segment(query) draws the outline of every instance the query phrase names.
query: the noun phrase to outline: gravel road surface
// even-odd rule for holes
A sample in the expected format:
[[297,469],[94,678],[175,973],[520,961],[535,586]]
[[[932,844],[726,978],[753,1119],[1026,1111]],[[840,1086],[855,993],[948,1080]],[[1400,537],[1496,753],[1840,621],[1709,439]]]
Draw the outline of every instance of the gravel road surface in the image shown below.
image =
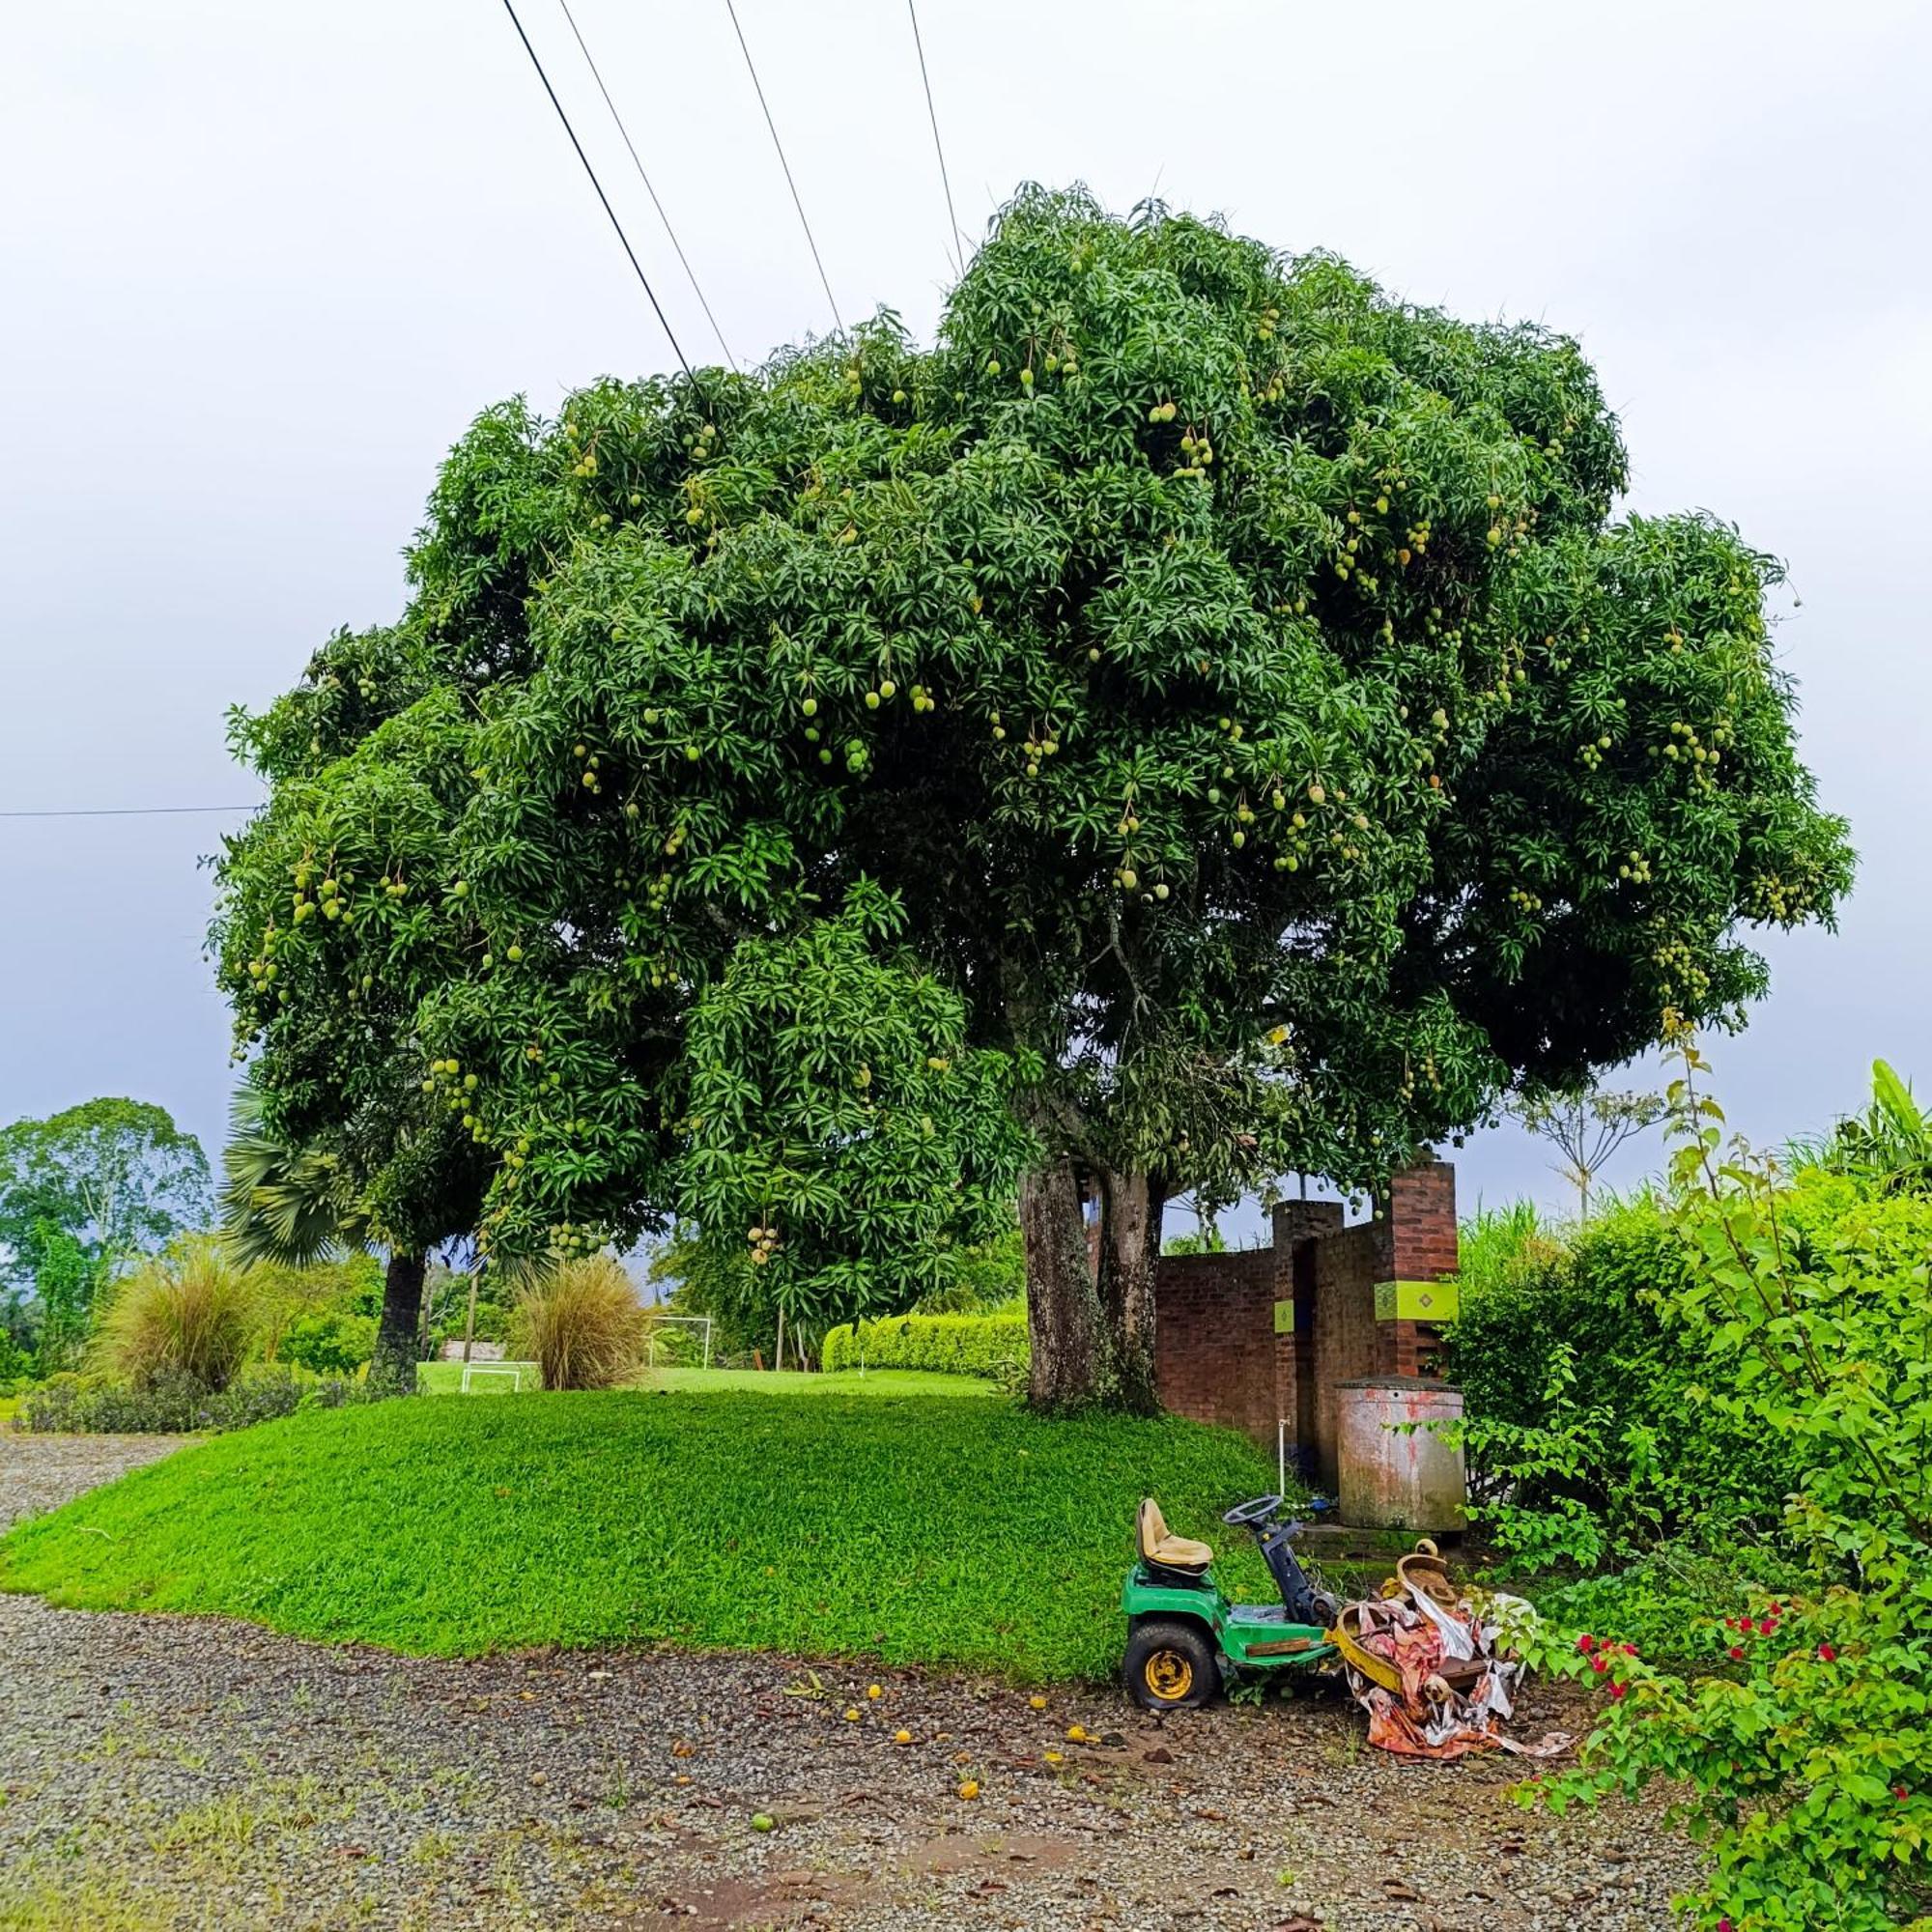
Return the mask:
[[[1550,1820],[1510,1800],[1522,1767],[1498,1758],[1449,1766],[1403,1764],[1364,1747],[1360,1718],[1339,1690],[1312,1687],[1292,1701],[1157,1719],[1103,1690],[1054,1691],[1042,1712],[1007,1685],[773,1659],[617,1650],[428,1661],[306,1643],[225,1620],[60,1612],[27,1597],[0,1596],[0,1932],[174,1932],[174,1928],[838,1927],[855,1932],[1101,1926],[1119,1932],[1607,1932],[1667,1927],[1669,1895],[1696,1874],[1696,1854],[1645,1808]],[[177,1446],[166,1438],[0,1436],[0,1516],[40,1510]],[[1569,1690],[1526,1697],[1520,1732],[1583,1728],[1588,1713]]]

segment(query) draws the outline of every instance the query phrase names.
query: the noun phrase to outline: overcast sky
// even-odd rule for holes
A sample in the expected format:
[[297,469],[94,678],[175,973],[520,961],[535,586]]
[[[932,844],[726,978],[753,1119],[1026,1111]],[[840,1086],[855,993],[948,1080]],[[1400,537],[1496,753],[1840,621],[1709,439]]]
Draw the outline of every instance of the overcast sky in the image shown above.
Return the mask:
[[[1862,867],[1839,931],[1771,940],[1774,989],[1744,1037],[1713,1046],[1734,1121],[1763,1139],[1821,1123],[1861,1099],[1874,1054],[1932,1088],[1926,977],[1932,667],[1921,612],[1932,507],[1932,272],[1926,248],[1932,12],[1906,4],[1239,5],[1188,0],[921,0],[920,15],[960,224],[973,237],[1018,182],[1085,183],[1120,211],[1152,191],[1284,248],[1330,247],[1399,293],[1470,317],[1533,318],[1580,337],[1628,430],[1637,509],[1711,508],[1790,564],[1794,592],[1777,643],[1803,693],[1802,742],[1829,805],[1851,815]],[[441,454],[482,406],[520,390],[546,408],[588,378],[664,368],[670,354],[497,0],[18,0],[0,65],[0,353],[12,398],[0,435],[0,811],[245,804],[256,788],[226,755],[224,710],[270,699],[331,628],[390,619],[403,598],[400,557]],[[200,952],[221,817],[0,818],[0,1122],[112,1092],[160,1101],[216,1151],[230,1081],[227,1019]],[[890,305],[928,337],[949,277],[945,207],[903,0],[737,0],[841,314]],[[576,14],[739,360],[832,322],[722,1],[574,0]],[[518,3],[692,357],[717,350],[552,0]],[[1463,1199],[1562,1194],[1535,1149],[1502,1130],[1463,1151]],[[1654,1135],[1619,1164],[1634,1177],[1659,1158]]]

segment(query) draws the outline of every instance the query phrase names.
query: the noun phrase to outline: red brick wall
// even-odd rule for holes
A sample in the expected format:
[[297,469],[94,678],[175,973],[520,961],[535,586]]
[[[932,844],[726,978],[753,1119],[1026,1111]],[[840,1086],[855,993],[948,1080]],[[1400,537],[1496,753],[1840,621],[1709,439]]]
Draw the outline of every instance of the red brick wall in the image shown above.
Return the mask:
[[[1156,1277],[1156,1367],[1161,1401],[1174,1413],[1238,1428],[1270,1448],[1281,1418],[1328,1486],[1335,1482],[1336,1383],[1377,1374],[1430,1372],[1435,1332],[1408,1321],[1378,1322],[1374,1288],[1383,1280],[1434,1280],[1456,1271],[1454,1167],[1435,1161],[1393,1177],[1388,1199],[1374,1219],[1346,1229],[1338,1203],[1289,1202],[1273,1209],[1273,1246],[1230,1254],[1160,1258]],[[1296,1303],[1295,1332],[1274,1333],[1275,1301]]]
[[1272,1446],[1276,1435],[1274,1302],[1276,1259],[1271,1248],[1216,1254],[1161,1257],[1156,1273],[1156,1369],[1160,1400],[1169,1410],[1201,1421],[1235,1427]]
[[1434,1281],[1456,1272],[1459,1264],[1455,1197],[1455,1169],[1450,1163],[1435,1161],[1392,1176],[1387,1217],[1392,1253],[1389,1279]]

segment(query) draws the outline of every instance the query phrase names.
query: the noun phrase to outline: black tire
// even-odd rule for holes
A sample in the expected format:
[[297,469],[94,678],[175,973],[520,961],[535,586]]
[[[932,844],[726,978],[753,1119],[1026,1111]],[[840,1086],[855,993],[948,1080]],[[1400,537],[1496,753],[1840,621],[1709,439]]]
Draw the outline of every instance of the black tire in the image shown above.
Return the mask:
[[1123,1680],[1128,1692],[1141,1707],[1151,1710],[1199,1709],[1210,1702],[1220,1689],[1219,1656],[1207,1631],[1199,1624],[1185,1619],[1151,1617],[1138,1621],[1130,1631],[1123,1665]]

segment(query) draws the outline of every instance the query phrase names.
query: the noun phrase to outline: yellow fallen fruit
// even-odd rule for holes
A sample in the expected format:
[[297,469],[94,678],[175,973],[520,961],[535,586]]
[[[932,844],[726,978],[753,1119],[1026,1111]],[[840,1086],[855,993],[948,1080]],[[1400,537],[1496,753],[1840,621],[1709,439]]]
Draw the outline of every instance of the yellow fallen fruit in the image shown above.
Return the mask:
[[1029,1708],[1037,1712],[1045,1710],[1047,1706],[1047,1701],[1043,1696],[1034,1695],[1029,1698]]
[[912,1741],[912,1735],[910,1731],[903,1728],[895,1733],[895,1743],[900,1745],[909,1745]]
[[1065,1762],[1064,1754],[1056,1750],[1048,1749],[1043,1754],[1044,1762],[1050,1766],[1057,1766]]
[[1068,1741],[1077,1743],[1085,1741],[1088,1735],[1083,1726],[1076,1723],[1067,1728],[1065,1736]]
[[970,1801],[976,1800],[980,1793],[980,1787],[977,1781],[969,1779],[962,1782],[957,1788],[957,1794],[961,1800]]
[[867,1687],[866,1693],[867,1699],[876,1700],[882,1696],[882,1688],[875,1683]]
[[847,1721],[858,1721],[861,1715],[857,1707],[848,1707],[844,1713],[844,1717]]

